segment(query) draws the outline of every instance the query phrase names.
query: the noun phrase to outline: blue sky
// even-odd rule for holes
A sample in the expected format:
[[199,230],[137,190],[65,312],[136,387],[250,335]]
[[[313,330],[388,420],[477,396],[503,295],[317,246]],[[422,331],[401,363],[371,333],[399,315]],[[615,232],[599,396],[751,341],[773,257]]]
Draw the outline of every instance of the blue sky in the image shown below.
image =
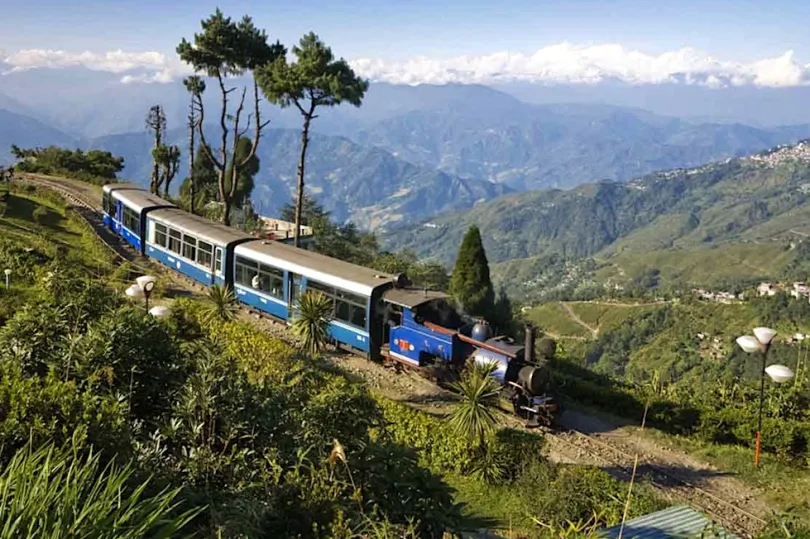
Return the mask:
[[[502,51],[531,53],[544,46],[565,41],[576,44],[616,43],[654,55],[688,46],[730,61],[748,61],[781,54],[792,49],[803,61],[810,61],[810,1],[694,0],[623,0],[608,2],[597,0],[544,1],[540,0],[310,0],[306,2],[258,2],[236,1],[219,4],[226,13],[236,17],[248,12],[273,37],[289,45],[309,29],[314,30],[341,56],[404,60],[421,55],[438,58],[464,54],[479,55]],[[26,48],[101,52],[119,48],[133,52],[150,50],[171,53],[182,36],[190,38],[201,20],[217,6],[216,2],[185,0],[29,0],[20,2],[6,2],[0,21],[0,47],[7,53]]]

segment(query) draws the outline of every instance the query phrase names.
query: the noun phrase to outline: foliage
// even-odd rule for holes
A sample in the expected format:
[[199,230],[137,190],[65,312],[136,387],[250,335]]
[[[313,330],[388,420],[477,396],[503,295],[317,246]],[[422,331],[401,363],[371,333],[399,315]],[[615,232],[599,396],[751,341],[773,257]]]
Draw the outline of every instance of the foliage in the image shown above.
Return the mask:
[[124,166],[124,159],[113,156],[110,152],[98,150],[90,150],[86,152],[80,149],[74,150],[63,149],[55,146],[44,148],[23,149],[13,145],[11,149],[12,155],[19,160],[15,165],[15,169],[20,172],[36,173],[69,177],[97,184],[103,184],[115,179]]
[[156,185],[156,189],[163,185],[163,196],[168,197],[171,182],[178,172],[181,153],[179,147],[175,145],[161,145],[153,150],[153,158],[157,164],[159,169],[159,179]]
[[236,299],[236,295],[231,287],[226,285],[215,284],[206,291],[206,298],[207,302],[206,307],[205,322],[209,324],[219,321],[231,321],[235,319],[238,313],[239,305]]
[[[201,209],[211,202],[217,201],[219,196],[218,187],[218,175],[216,170],[211,162],[205,153],[204,149],[199,147],[193,161],[192,169],[195,185],[195,192],[194,203],[195,213],[199,213]],[[180,187],[179,193],[181,206],[189,211],[191,210],[191,178],[186,177]]]
[[293,105],[299,110],[303,117],[302,142],[297,170],[298,176],[295,213],[294,218],[294,244],[298,247],[303,205],[305,164],[310,122],[316,117],[315,112],[318,107],[334,107],[346,101],[358,108],[369,86],[369,82],[358,77],[344,59],[336,60],[330,48],[323,43],[314,33],[310,32],[300,39],[299,44],[293,47],[293,52],[297,59],[296,63],[287,63],[286,55],[281,54],[273,61],[259,67],[256,76],[263,92],[268,99],[284,108]]
[[302,342],[302,349],[311,357],[317,357],[321,355],[329,340],[329,325],[333,315],[334,303],[330,298],[318,293],[307,292],[299,297],[297,301],[295,315],[292,325],[293,329]]
[[[216,79],[219,85],[221,96],[220,123],[222,131],[218,158],[205,137],[202,92],[192,92],[199,119],[197,126],[201,147],[218,172],[218,183],[219,199],[223,204],[222,222],[226,225],[230,225],[230,209],[239,188],[239,172],[246,167],[251,167],[259,143],[261,132],[265,125],[261,120],[258,86],[255,77],[253,81],[253,110],[246,123],[254,122],[253,136],[247,154],[240,159],[236,158],[242,134],[240,127],[247,88],[244,88],[239,102],[233,115],[228,114],[228,96],[234,88],[225,88],[225,78],[242,75],[247,71],[253,72],[260,67],[271,63],[286,54],[286,49],[279,43],[269,44],[266,32],[256,27],[250,17],[246,15],[237,23],[217,8],[213,14],[201,21],[202,33],[195,33],[193,44],[183,38],[176,50],[181,60],[191,66],[195,72],[201,72]],[[228,150],[228,133],[233,132],[230,156]],[[232,127],[228,126],[227,119],[232,119]],[[248,187],[243,180],[243,190]]]
[[483,365],[474,361],[465,369],[460,380],[453,384],[453,388],[459,395],[459,401],[454,409],[450,418],[450,422],[456,434],[469,440],[480,447],[484,446],[487,436],[491,434],[495,428],[497,421],[494,410],[497,406],[499,397],[500,387],[491,375],[497,368],[496,364]]
[[0,537],[56,538],[68,536],[118,539],[188,537],[189,523],[203,508],[178,513],[180,488],[166,488],[153,495],[148,494],[149,478],[134,489],[131,485],[134,470],[131,464],[121,467],[111,463],[102,468],[100,453],[91,453],[84,457],[80,452],[81,446],[74,437],[69,444],[57,449],[52,443],[37,447],[28,444],[16,453],[0,474]]
[[495,295],[489,272],[489,266],[482,242],[479,229],[475,226],[471,226],[466,233],[459,249],[450,283],[450,292],[458,304],[470,315],[485,318],[491,321],[493,317]]
[[572,190],[548,190],[508,195],[463,211],[431,218],[432,227],[410,225],[381,237],[387,249],[411,248],[420,256],[430,256],[450,263],[466,230],[473,224],[486,231],[484,243],[496,280],[504,284],[513,297],[539,296],[556,287],[564,288],[567,300],[579,289],[588,286],[603,296],[615,283],[624,287],[626,293],[653,285],[655,295],[665,286],[725,288],[749,284],[758,279],[774,279],[789,271],[803,280],[800,266],[803,238],[790,232],[810,225],[810,215],[805,206],[808,195],[799,188],[808,175],[808,164],[803,162],[771,168],[736,159],[697,168],[650,174],[629,184],[608,181],[580,186]]

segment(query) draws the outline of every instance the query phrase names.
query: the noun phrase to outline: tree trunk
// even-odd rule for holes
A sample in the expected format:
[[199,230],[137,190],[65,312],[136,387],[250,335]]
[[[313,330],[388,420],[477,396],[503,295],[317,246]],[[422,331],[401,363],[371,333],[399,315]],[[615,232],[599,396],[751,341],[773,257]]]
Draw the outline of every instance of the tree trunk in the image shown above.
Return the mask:
[[[160,171],[160,167],[156,157],[153,156],[153,166],[151,188],[150,190],[153,194],[158,195],[159,178]],[[161,131],[159,127],[155,129],[155,136],[154,147],[153,151],[155,151],[161,146],[162,140]]]
[[224,206],[224,213],[222,219],[222,223],[227,226],[230,226],[231,222],[230,221],[230,210],[231,212],[232,201],[230,197],[226,197],[223,202]]
[[195,156],[194,150],[195,143],[194,130],[195,124],[194,99],[192,95],[189,117],[189,127],[190,131],[189,136],[189,171],[190,205],[190,213],[195,214],[195,208],[196,186],[194,177],[193,164]]
[[308,132],[312,114],[304,115],[304,123],[302,131],[301,144],[298,167],[298,178],[295,214],[294,246],[299,248],[299,236],[300,232],[304,190],[304,182],[305,160],[306,152],[308,144]]

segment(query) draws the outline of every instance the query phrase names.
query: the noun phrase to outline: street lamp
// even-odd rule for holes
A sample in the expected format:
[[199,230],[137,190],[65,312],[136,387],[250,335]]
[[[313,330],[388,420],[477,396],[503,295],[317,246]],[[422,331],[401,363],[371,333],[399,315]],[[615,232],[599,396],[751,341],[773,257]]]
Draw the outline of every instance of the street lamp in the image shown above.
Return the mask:
[[793,378],[794,374],[788,367],[781,365],[772,365],[766,368],[767,356],[771,343],[777,332],[772,329],[764,327],[758,327],[753,330],[754,336],[748,335],[739,337],[735,340],[741,348],[747,353],[760,353],[762,356],[762,365],[760,385],[760,394],[755,454],[755,467],[759,468],[759,461],[761,441],[762,420],[762,416],[764,396],[764,383],[766,373],[776,383],[783,383]]
[[5,269],[4,271],[5,279],[5,284],[7,290],[9,287],[10,276],[12,272],[11,269]]
[[145,306],[148,313],[149,310],[149,299],[150,295],[153,290],[157,280],[154,276],[147,275],[141,276],[136,279],[136,282],[142,291],[145,298]]

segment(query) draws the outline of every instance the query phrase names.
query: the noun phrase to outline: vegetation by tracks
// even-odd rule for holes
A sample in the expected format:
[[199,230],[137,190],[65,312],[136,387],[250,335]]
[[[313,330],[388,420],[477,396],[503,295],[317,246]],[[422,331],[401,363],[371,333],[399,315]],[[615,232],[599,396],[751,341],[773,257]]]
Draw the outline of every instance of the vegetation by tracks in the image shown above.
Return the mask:
[[[710,514],[722,523],[745,535],[753,535],[765,522],[738,505],[672,474],[663,469],[660,464],[644,463],[650,473],[654,484],[662,490],[676,495]],[[571,431],[572,435],[561,435],[550,433],[549,435],[581,450],[605,464],[618,476],[626,475],[628,458],[632,459],[626,451],[607,442],[601,441],[579,431]],[[91,213],[96,213],[96,219],[91,214],[87,216],[88,223],[101,229],[105,229],[97,217],[98,205],[85,198],[86,194],[78,193],[65,183],[36,178],[27,180],[63,193],[71,202]],[[99,232],[100,239],[106,243],[121,246],[117,239],[106,237]],[[128,262],[137,259],[125,248],[126,253],[120,256]],[[514,418],[508,418],[503,420],[512,427],[518,421]],[[383,368],[375,364],[372,368]]]

